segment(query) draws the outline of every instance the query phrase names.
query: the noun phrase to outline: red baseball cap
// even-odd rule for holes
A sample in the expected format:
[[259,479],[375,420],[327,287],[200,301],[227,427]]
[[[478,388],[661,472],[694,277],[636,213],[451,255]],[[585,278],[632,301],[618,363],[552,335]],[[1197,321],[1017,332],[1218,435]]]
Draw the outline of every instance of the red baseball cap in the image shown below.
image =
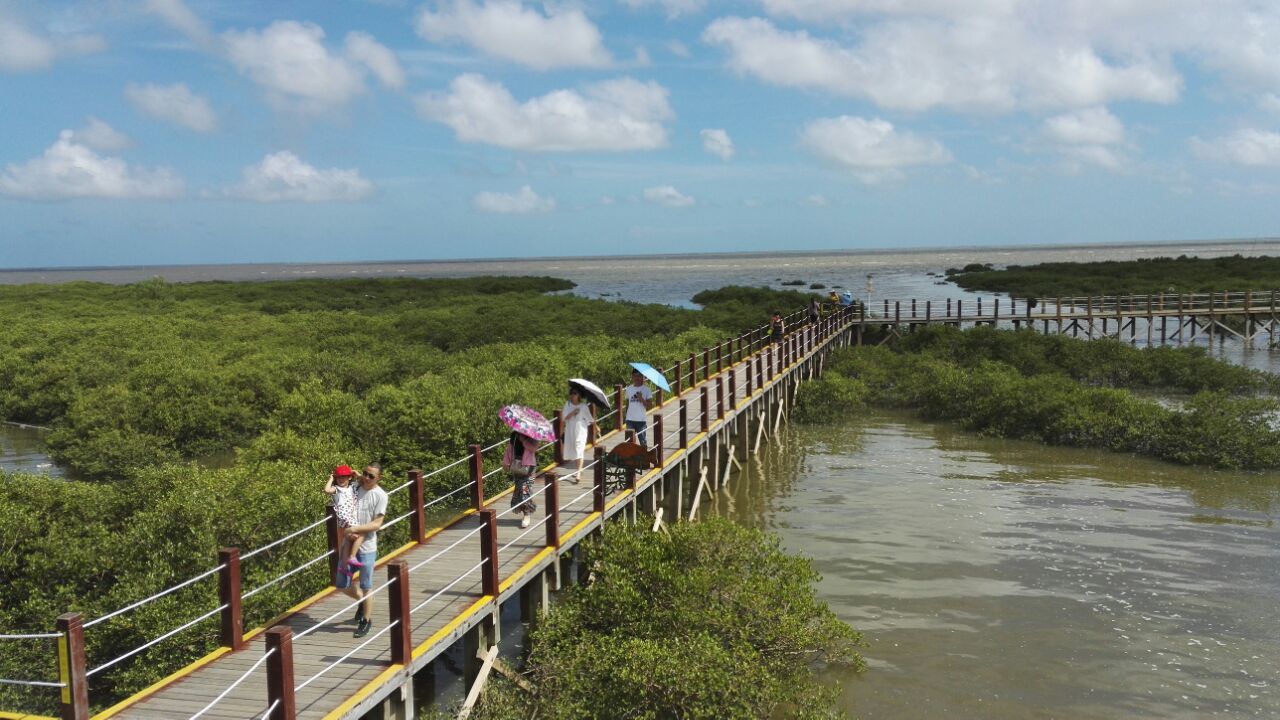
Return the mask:
[[348,465],[340,465],[335,468],[333,473],[335,477],[348,477],[353,475],[354,473],[353,469]]

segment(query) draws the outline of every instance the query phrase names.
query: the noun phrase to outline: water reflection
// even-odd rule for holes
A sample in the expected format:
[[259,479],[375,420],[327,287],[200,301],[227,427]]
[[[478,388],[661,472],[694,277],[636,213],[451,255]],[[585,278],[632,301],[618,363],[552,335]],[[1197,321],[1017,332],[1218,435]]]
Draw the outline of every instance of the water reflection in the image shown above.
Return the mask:
[[11,472],[20,472],[38,474],[46,474],[56,477],[64,477],[63,471],[55,465],[45,452],[44,439],[45,431],[37,428],[0,423],[0,469]]
[[860,717],[1054,717],[1061,718],[1274,716],[1280,712],[1276,658],[1280,656],[1280,531],[1274,521],[1280,494],[1280,474],[1240,474],[1179,467],[1135,457],[978,437],[894,414],[877,413],[838,427],[792,427],[781,447],[775,446],[716,503],[717,512],[779,532],[788,548],[810,555],[824,576],[819,590],[841,616],[868,635],[871,670],[862,676],[830,675],[844,683],[843,704]]

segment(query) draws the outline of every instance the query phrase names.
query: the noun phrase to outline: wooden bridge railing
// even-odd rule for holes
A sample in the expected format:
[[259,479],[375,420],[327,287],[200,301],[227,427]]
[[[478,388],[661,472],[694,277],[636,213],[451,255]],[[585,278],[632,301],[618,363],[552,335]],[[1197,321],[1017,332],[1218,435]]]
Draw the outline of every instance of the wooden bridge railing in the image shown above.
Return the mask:
[[[61,717],[85,720],[89,719],[89,679],[217,616],[221,646],[233,650],[244,648],[243,602],[325,561],[330,578],[337,572],[339,532],[336,517],[330,508],[325,517],[241,555],[239,548],[222,548],[215,567],[87,622],[79,612],[59,616],[55,633],[0,634],[0,641],[55,640],[58,681],[0,679],[0,683],[43,689],[58,689]],[[466,456],[425,474],[419,470],[408,471],[404,484],[388,491],[389,496],[408,490],[408,511],[384,523],[382,531],[408,520],[411,542],[424,543],[427,535],[428,509],[470,489],[470,504],[483,521],[481,526],[432,557],[410,568],[402,562],[389,562],[387,580],[373,589],[369,596],[388,591],[393,616],[387,626],[365,641],[365,645],[388,633],[394,658],[403,658],[409,643],[410,615],[474,572],[483,570],[483,589],[488,596],[498,593],[498,555],[515,542],[496,548],[495,522],[502,514],[486,507],[485,481],[503,470],[499,467],[485,472],[485,454],[502,446],[506,439],[484,446],[472,444]],[[748,361],[742,380],[748,395],[763,388],[766,376],[771,379],[836,331],[840,318],[830,317],[787,337],[767,363],[763,349],[770,345],[769,326],[760,326],[678,362],[663,373],[675,379],[676,399],[680,389],[728,372],[729,396],[736,397],[739,362]],[[218,606],[122,654],[90,667],[85,647],[85,631],[186,588],[216,578]],[[297,686],[292,675],[291,650],[293,643],[354,608],[358,601],[295,636],[286,627],[267,630],[267,653],[195,716],[203,714],[266,662],[270,691],[262,718],[292,718],[295,692],[343,662],[363,644]],[[416,608],[407,608],[406,591],[410,574],[478,533],[481,538],[482,556],[477,564]],[[246,592],[242,586],[241,563],[318,529],[324,525],[328,549]],[[705,386],[700,395],[698,415],[690,419],[686,400],[680,399],[679,427],[672,430],[682,447],[687,447],[691,422],[695,432],[705,431],[711,418],[712,401]],[[548,502],[545,517],[518,537],[517,541],[556,518],[557,514],[592,492],[603,498],[602,450],[597,446],[595,460],[586,468],[596,468],[594,486],[568,503]],[[469,482],[426,502],[426,480],[467,464]],[[654,447],[661,458],[668,435],[664,433],[662,412],[654,414]],[[615,385],[616,408],[599,420],[618,414],[617,430],[624,410],[623,385]],[[538,492],[558,501],[557,481],[553,477]],[[715,413],[724,419],[723,385],[719,383]],[[806,318],[801,309],[783,318],[791,326]],[[558,529],[546,528],[548,545],[558,545]],[[562,458],[556,443],[546,443],[538,451],[555,448],[557,460]]]
[[881,298],[868,305],[865,321],[872,323],[920,323],[1024,321],[1095,315],[1117,316],[1140,315],[1280,315],[1280,293],[1275,290],[1262,291],[1234,291],[1182,294],[1164,293],[1111,296],[1074,296],[1023,298],[998,296],[957,299],[899,299]]

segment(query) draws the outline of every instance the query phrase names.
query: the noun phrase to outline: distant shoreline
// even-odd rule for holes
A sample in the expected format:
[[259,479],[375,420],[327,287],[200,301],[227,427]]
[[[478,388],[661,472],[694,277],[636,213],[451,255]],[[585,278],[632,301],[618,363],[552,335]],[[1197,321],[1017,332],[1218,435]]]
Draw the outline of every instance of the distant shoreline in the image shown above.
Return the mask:
[[1240,246],[1280,243],[1280,236],[1275,237],[1227,238],[1128,243],[1089,243],[943,246],[928,246],[897,248],[782,250],[690,253],[664,253],[586,256],[560,255],[550,256],[436,259],[339,260],[262,262],[55,266],[0,268],[0,273],[41,273],[154,270],[198,268],[239,268],[255,266],[290,267],[429,265],[449,265],[523,263],[540,263],[600,261],[627,261],[661,259],[730,259],[739,258],[903,255],[973,252],[1019,252],[1087,250],[1102,248],[1157,249],[1201,246],[1206,244]]

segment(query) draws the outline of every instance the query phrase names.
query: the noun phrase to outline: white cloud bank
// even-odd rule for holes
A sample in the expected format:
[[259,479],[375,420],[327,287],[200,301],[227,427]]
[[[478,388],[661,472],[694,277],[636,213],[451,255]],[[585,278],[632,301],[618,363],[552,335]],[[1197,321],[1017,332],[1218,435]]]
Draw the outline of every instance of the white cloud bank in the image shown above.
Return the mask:
[[1191,148],[1195,154],[1205,159],[1253,167],[1280,167],[1280,133],[1256,129],[1246,128],[1224,136],[1208,140],[1197,138],[1191,139]]
[[100,52],[106,48],[106,42],[101,36],[86,34],[58,36],[46,36],[33,31],[17,19],[3,14],[4,7],[0,6],[0,72],[29,72],[47,69],[57,60],[64,57]]
[[674,208],[686,208],[695,205],[695,199],[680,192],[674,187],[669,185],[646,188],[643,192],[643,197],[648,203]]
[[663,123],[674,116],[669,104],[667,89],[656,83],[623,78],[587,86],[581,93],[573,90],[559,90],[519,103],[503,85],[476,74],[464,74],[453,80],[448,93],[428,93],[417,100],[418,113],[425,119],[446,125],[453,129],[459,141],[489,144],[513,149],[535,151],[620,151],[647,150],[666,146],[667,130]]
[[613,59],[604,47],[601,33],[582,10],[566,5],[549,4],[544,13],[524,6],[519,0],[485,0],[477,4],[469,0],[445,0],[436,12],[425,9],[418,15],[415,27],[420,36],[433,42],[462,42],[492,56],[516,62],[540,70],[576,67],[598,68],[613,65]]
[[72,131],[70,139],[72,143],[80,144],[101,152],[112,152],[121,150],[130,146],[132,142],[128,136],[116,130],[105,122],[91,115],[87,120],[85,127]]
[[524,185],[516,193],[504,193],[485,191],[477,193],[473,198],[472,203],[475,208],[483,212],[501,214],[519,214],[546,213],[551,211],[557,206],[554,198],[539,195],[528,185]]
[[1117,148],[1126,139],[1123,123],[1106,109],[1098,107],[1085,109],[1048,118],[1044,124],[1044,134],[1057,145],[1060,152],[1072,163],[1093,165],[1117,171],[1125,163]]
[[730,160],[735,155],[735,147],[727,132],[723,129],[702,129],[700,135],[704,150],[726,161]]
[[22,164],[9,164],[0,175],[0,193],[26,199],[41,200],[59,200],[77,198],[98,198],[121,199],[135,198],[164,199],[180,196],[183,191],[183,181],[170,169],[131,166],[121,158],[101,155],[84,143],[91,141],[104,145],[119,146],[120,138],[103,133],[101,128],[94,130],[91,121],[89,132],[65,130],[61,132],[57,141],[40,156]]
[[318,169],[304,162],[291,152],[283,151],[266,155],[260,163],[244,168],[242,182],[226,191],[227,196],[259,202],[352,202],[368,198],[374,191],[373,183],[361,176],[357,169]]
[[125,89],[125,96],[138,111],[155,118],[180,125],[197,132],[206,133],[211,132],[217,128],[217,117],[207,99],[192,92],[183,82],[167,86],[152,84],[129,84]]
[[806,125],[801,131],[801,143],[816,155],[853,171],[858,179],[870,185],[899,177],[903,168],[914,166],[944,164],[952,161],[952,154],[938,141],[911,133],[898,131],[889,121],[848,116],[815,120]]

